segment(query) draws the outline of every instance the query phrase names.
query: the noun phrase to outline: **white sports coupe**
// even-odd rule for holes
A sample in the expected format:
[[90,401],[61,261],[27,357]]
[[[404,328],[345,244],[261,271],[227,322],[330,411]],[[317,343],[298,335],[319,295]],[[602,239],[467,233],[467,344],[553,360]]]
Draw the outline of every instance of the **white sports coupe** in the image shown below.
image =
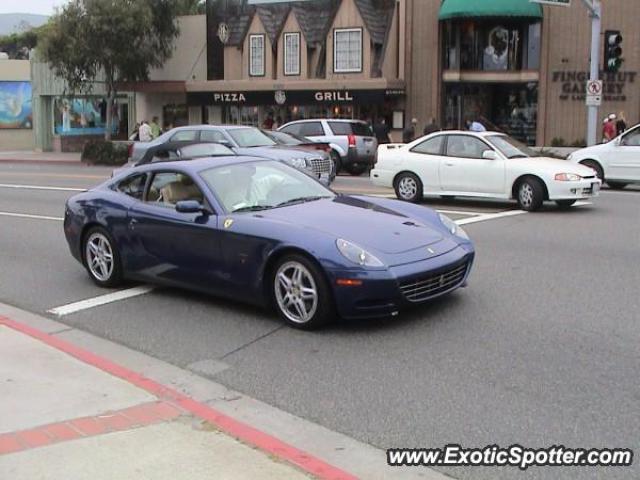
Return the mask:
[[442,131],[418,139],[408,144],[384,144],[379,147],[375,166],[371,173],[371,179],[375,185],[394,188],[398,199],[416,203],[426,195],[437,195],[447,198],[459,196],[506,199],[516,199],[523,210],[532,211],[538,210],[545,200],[554,201],[562,208],[569,208],[578,200],[598,196],[602,182],[592,168],[562,160],[542,157],[536,152],[503,133],[491,132]]
[[582,149],[573,153],[568,157],[570,161],[584,165],[594,169],[600,179],[614,189],[621,189],[631,183],[640,183],[640,125],[636,125],[608,143],[598,145]]

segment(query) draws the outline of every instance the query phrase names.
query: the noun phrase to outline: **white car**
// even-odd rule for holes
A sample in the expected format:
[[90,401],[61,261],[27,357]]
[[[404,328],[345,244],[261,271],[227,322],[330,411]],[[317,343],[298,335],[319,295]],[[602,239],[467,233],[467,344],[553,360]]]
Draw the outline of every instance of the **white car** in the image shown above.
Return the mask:
[[532,211],[539,209],[545,200],[555,201],[561,208],[568,208],[578,200],[598,196],[602,182],[591,168],[563,160],[540,157],[539,154],[506,135],[493,132],[444,131],[425,136],[408,144],[388,144],[379,146],[376,165],[371,172],[371,179],[375,185],[394,188],[398,199],[417,203],[425,195],[478,197],[485,198],[516,199],[523,210]]
[[569,161],[587,166],[595,170],[599,178],[607,183],[611,188],[618,189],[624,188],[628,183],[640,183],[640,125],[637,125],[610,142],[582,149],[573,153],[568,157]]

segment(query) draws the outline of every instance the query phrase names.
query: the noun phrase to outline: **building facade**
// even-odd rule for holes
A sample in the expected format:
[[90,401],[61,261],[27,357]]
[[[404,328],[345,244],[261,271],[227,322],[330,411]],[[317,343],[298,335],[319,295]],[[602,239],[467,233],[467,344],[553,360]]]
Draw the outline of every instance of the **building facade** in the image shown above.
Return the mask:
[[[433,119],[444,128],[463,128],[466,119],[480,120],[489,128],[500,129],[532,145],[583,145],[586,134],[585,88],[589,69],[591,22],[583,2],[574,0],[566,7],[542,5],[525,0],[207,0],[207,15],[181,17],[175,52],[162,68],[152,71],[148,82],[121,86],[122,95],[118,102],[119,134],[124,137],[138,121],[158,117],[162,128],[198,123],[228,123],[271,127],[294,119],[315,117],[354,118],[371,121],[385,117],[393,140],[401,140],[403,128],[416,117],[419,131]],[[628,125],[640,122],[640,31],[635,27],[640,18],[640,1],[603,0],[603,44],[607,29],[621,32],[624,63],[618,73],[601,72],[605,90],[599,117],[624,112]],[[37,148],[60,149],[66,133],[90,133],[87,116],[75,115],[77,125],[64,123],[64,89],[42,65],[34,67],[34,130]],[[96,88],[93,98],[70,105],[81,109],[101,102]]]

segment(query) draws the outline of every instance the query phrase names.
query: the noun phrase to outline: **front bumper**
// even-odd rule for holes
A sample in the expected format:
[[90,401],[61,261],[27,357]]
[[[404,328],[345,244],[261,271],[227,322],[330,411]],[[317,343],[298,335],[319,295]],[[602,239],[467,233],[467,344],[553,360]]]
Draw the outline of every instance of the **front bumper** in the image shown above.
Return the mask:
[[[472,244],[463,244],[445,254],[425,260],[382,270],[328,270],[329,278],[333,289],[336,307],[341,318],[348,319],[373,318],[395,316],[403,309],[422,304],[439,297],[448,294],[465,285],[473,264],[474,252]],[[350,279],[363,281],[361,286],[340,286],[336,283],[338,279]]]
[[593,179],[584,179],[580,181],[572,182],[563,182],[554,180],[549,192],[549,200],[553,201],[562,200],[577,200],[598,197],[603,182],[599,179],[595,178]]

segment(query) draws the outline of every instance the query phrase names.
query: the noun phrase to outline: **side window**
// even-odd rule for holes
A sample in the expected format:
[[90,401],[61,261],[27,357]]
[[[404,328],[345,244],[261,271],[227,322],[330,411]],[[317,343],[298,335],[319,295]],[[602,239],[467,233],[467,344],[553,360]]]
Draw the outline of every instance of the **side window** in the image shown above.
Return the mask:
[[164,172],[155,174],[152,181],[145,201],[149,203],[154,203],[172,208],[178,201],[195,200],[204,203],[204,197],[201,191],[189,176],[185,174],[176,172]]
[[443,149],[444,140],[445,136],[441,135],[426,140],[420,143],[411,149],[411,152],[430,155],[442,155]]
[[147,177],[147,174],[137,174],[128,177],[119,182],[116,186],[115,190],[138,200],[142,200]]
[[350,135],[354,133],[351,124],[347,122],[328,122],[331,129],[334,135]]
[[466,158],[481,159],[484,151],[492,149],[489,146],[479,139],[475,137],[467,135],[448,135],[447,152],[447,156],[453,157]]
[[170,141],[174,142],[179,141],[197,141],[197,130],[180,130],[171,137]]
[[637,129],[631,132],[630,132],[624,136],[621,142],[621,145],[626,146],[640,146],[640,128],[637,128]]
[[282,132],[298,135],[300,134],[301,125],[303,124],[295,123],[297,124],[292,124],[288,125],[281,129]]
[[200,140],[203,142],[217,142],[224,141],[227,139],[222,132],[215,130],[202,130],[200,133]]
[[300,125],[300,129],[299,134],[303,136],[325,136],[324,130],[320,122],[306,122],[301,124]]

